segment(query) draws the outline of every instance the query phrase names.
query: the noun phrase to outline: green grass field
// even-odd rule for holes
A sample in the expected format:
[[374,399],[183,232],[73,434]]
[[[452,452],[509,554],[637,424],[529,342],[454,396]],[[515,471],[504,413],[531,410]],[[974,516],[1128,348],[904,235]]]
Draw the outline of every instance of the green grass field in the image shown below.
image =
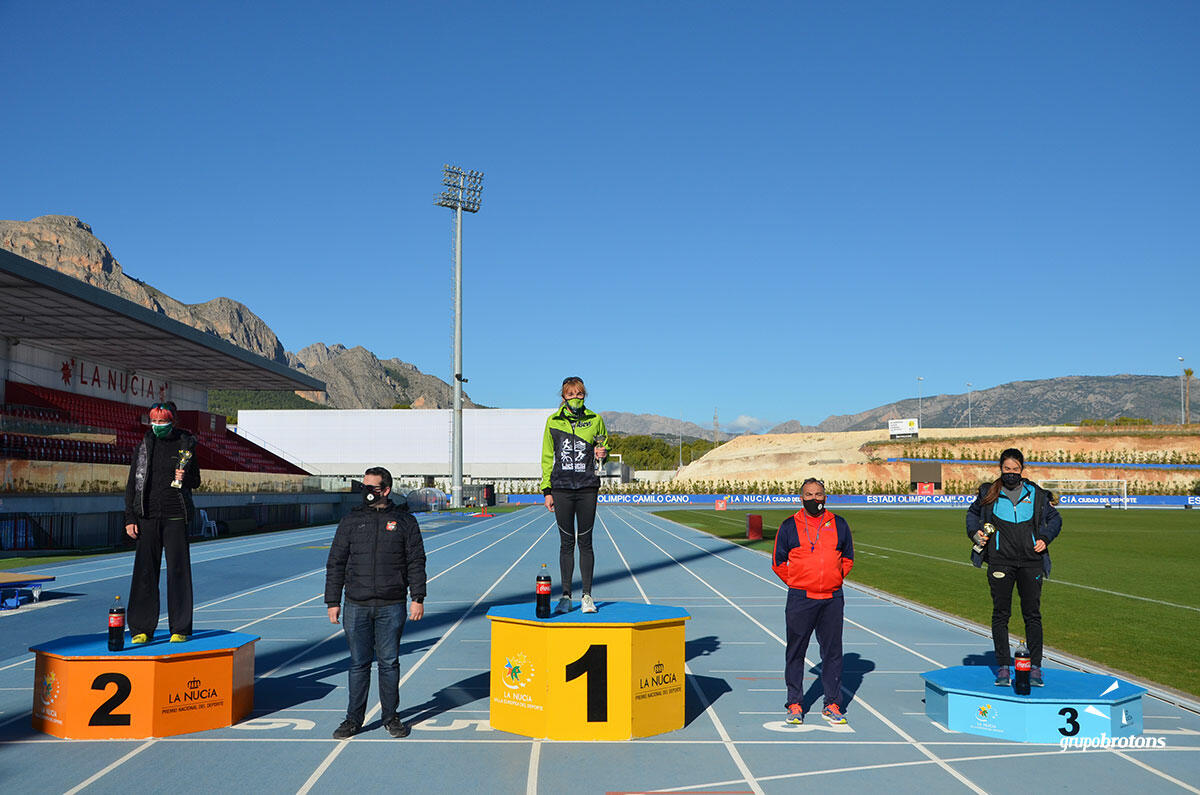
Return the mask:
[[[1043,590],[1042,608],[1045,645],[1199,696],[1200,690],[1200,538],[1200,511],[1074,509],[1063,511],[1063,532],[1051,547],[1053,571]],[[855,547],[855,566],[848,579],[990,626],[991,603],[983,571],[969,565],[970,546],[965,534],[965,511],[940,509],[838,510],[851,525]],[[669,510],[655,514],[756,549],[771,551],[775,529],[793,510],[718,511],[709,510]],[[763,514],[764,541],[751,543],[745,540],[746,513]],[[1015,590],[1010,634],[1024,634]]]

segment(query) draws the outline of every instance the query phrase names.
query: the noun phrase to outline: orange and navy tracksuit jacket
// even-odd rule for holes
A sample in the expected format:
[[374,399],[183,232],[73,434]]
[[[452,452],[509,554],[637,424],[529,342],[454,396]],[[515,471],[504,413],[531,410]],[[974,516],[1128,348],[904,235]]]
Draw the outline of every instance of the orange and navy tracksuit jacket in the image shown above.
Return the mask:
[[784,520],[776,534],[772,568],[789,588],[801,591],[803,595],[813,599],[829,599],[842,585],[844,579],[853,567],[853,544],[849,525],[843,518],[825,510],[816,518],[802,510]]

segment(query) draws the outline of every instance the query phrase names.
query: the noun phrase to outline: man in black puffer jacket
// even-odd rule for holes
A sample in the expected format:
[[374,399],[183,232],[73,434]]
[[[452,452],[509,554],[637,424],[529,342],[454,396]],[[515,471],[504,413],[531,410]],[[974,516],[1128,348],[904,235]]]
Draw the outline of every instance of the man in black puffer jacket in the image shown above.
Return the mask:
[[[411,729],[398,717],[399,644],[405,621],[405,601],[411,595],[408,618],[421,620],[426,592],[425,554],[419,526],[405,505],[394,504],[389,498],[393,479],[387,469],[373,466],[363,476],[362,504],[339,523],[328,555],[325,594],[330,623],[342,622],[352,659],[349,671],[349,703],[346,718],[332,735],[337,739],[347,739],[360,731],[365,717],[372,658],[376,660],[383,725],[393,737],[406,737]],[[340,605],[344,587],[345,593],[344,617]]]

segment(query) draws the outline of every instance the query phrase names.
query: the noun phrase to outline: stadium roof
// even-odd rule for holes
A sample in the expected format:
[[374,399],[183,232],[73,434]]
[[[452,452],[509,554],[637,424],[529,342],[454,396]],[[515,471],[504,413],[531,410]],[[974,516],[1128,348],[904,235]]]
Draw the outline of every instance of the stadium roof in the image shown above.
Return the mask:
[[143,371],[202,388],[324,391],[325,383],[123,298],[5,250],[0,250],[0,334],[9,338],[134,371]]

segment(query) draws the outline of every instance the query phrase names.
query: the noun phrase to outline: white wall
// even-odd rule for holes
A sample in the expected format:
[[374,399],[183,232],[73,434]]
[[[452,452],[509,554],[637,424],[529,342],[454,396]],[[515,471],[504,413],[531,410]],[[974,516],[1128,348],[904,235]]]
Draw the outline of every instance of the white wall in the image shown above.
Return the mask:
[[[369,466],[385,466],[397,478],[408,475],[450,475],[452,410],[239,410],[237,432],[318,475],[360,474]],[[546,420],[555,409],[463,409],[463,475],[474,480],[539,478],[542,440]]]
[[181,410],[196,410],[207,411],[207,391],[184,384],[169,382],[156,374],[139,371],[135,373],[97,361],[87,360],[31,345],[22,341],[8,348],[7,379],[16,383],[31,384],[67,392],[142,406],[147,406],[160,400],[173,400]]

